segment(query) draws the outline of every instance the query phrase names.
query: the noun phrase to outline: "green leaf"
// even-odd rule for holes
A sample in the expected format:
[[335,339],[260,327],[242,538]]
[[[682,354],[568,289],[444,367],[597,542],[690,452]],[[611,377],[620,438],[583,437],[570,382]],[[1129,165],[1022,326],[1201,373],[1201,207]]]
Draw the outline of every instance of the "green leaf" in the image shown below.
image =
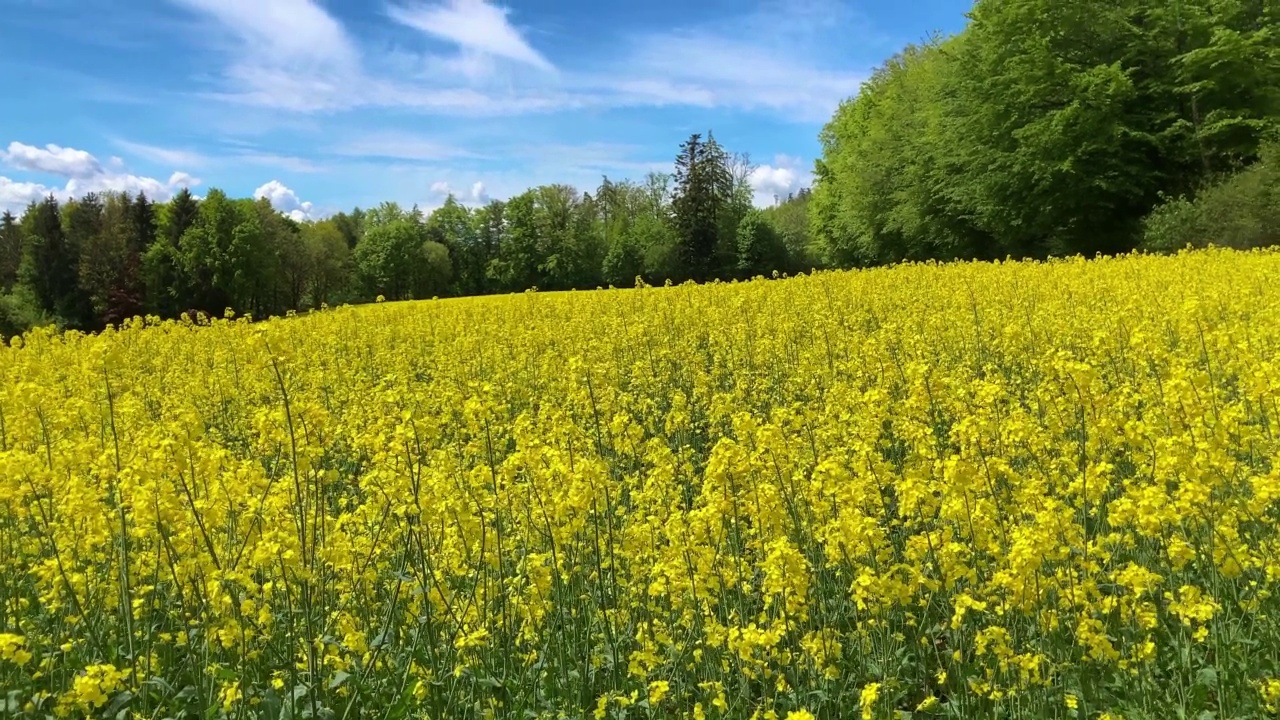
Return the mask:
[[112,701],[107,705],[103,711],[103,716],[113,716],[125,711],[128,705],[135,696],[131,691],[126,690],[116,694]]

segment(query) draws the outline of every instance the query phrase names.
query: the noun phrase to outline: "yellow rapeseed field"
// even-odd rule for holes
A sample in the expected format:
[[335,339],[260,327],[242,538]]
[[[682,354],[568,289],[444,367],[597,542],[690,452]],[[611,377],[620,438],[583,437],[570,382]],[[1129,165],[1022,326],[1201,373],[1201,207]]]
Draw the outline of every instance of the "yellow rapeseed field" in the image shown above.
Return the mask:
[[148,718],[856,718],[1259,718],[1280,710],[1280,505],[1280,253],[1207,251],[1174,256],[1022,263],[925,265],[754,282],[382,304],[257,323],[233,319],[142,324],[91,337],[36,331],[0,353],[0,716]]

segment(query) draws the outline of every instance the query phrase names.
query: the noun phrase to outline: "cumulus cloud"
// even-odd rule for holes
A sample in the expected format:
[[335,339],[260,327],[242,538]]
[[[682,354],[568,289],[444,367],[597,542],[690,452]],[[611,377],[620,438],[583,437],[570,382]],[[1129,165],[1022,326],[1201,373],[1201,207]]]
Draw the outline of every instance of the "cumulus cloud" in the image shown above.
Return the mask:
[[50,143],[41,148],[14,141],[5,150],[0,152],[0,159],[7,164],[24,170],[47,173],[70,178],[86,178],[104,173],[104,169],[100,162],[92,155],[86,151],[69,148]]
[[444,181],[436,181],[430,188],[432,194],[442,199],[452,195],[458,202],[469,205],[485,205],[491,200],[483,182],[477,181],[472,184],[469,189],[456,190],[448,183]]
[[37,183],[16,181],[0,175],[0,212],[7,211],[20,214],[25,207],[34,201],[38,201],[51,194],[58,194],[59,190]]
[[759,165],[753,169],[748,178],[748,182],[753,189],[754,203],[758,206],[769,206],[780,200],[785,200],[787,196],[811,185],[812,173],[803,167],[799,159],[785,155],[777,155],[773,164]]
[[254,191],[254,199],[266,198],[276,210],[299,222],[316,218],[313,203],[306,201],[302,201],[294,191],[277,180],[271,180]]
[[122,160],[113,157],[105,166],[92,154],[83,150],[51,144],[41,148],[14,141],[9,144],[8,149],[0,152],[0,161],[18,169],[67,177],[66,183],[61,187],[0,177],[0,209],[18,212],[32,201],[51,195],[63,201],[92,193],[117,192],[144,193],[153,200],[166,201],[180,188],[198,186],[202,180],[184,172],[174,172],[167,181],[128,173]]
[[167,182],[153,178],[124,173],[105,173],[87,178],[74,178],[68,181],[61,194],[69,198],[80,197],[88,193],[125,192],[132,194],[143,193],[149,198],[160,201],[166,201],[179,189],[183,187],[191,188],[200,184],[200,180],[185,173],[175,172]]

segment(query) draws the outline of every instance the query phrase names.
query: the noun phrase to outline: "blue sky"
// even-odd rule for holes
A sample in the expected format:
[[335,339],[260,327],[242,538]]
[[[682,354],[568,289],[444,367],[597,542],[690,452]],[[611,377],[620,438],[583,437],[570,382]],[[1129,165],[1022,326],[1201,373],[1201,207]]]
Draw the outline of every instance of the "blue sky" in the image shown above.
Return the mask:
[[538,183],[565,182],[591,191],[602,179],[640,178],[650,170],[669,170],[678,145],[691,133],[711,129],[727,149],[750,153],[758,203],[809,184],[819,130],[842,98],[852,96],[873,68],[908,42],[961,29],[970,3],[964,0],[771,0],[764,2],[649,0],[622,3],[561,0],[5,0],[0,5],[0,85],[8,89],[0,120],[0,208],[20,208],[34,197],[111,189],[142,190],[163,200],[184,184],[198,193],[217,186],[235,196],[266,195],[283,212],[312,217],[389,200],[432,208],[452,192],[467,203],[506,198]]

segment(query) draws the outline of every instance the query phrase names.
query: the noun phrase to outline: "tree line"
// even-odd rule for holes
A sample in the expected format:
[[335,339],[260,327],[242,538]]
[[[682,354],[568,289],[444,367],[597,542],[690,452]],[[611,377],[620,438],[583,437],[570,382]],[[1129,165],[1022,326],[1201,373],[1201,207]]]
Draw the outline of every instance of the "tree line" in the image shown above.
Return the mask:
[[[843,103],[823,131],[811,206],[812,234],[825,259],[836,265],[868,265],[901,260],[1024,257],[1125,252],[1136,247],[1166,248],[1189,240],[1174,231],[1184,220],[1230,214],[1273,218],[1262,209],[1280,197],[1280,186],[1263,187],[1275,174],[1249,172],[1280,125],[1280,4],[1270,0],[977,0],[963,32],[908,47],[880,67],[856,96]],[[1202,223],[1197,229],[1202,244],[1230,235],[1239,245],[1267,242],[1265,232],[1247,235]],[[1231,211],[1194,210],[1195,199],[1207,193],[1205,202]],[[1231,179],[1248,171],[1248,181]]]
[[227,310],[262,317],[341,303],[514,292],[535,287],[542,290],[634,285],[638,277],[651,284],[807,270],[820,261],[809,246],[805,192],[772,209],[754,209],[749,178],[752,167],[746,155],[729,153],[710,135],[693,134],[681,147],[673,173],[650,173],[641,181],[604,181],[593,193],[563,185],[538,186],[509,199],[471,208],[451,197],[429,214],[390,203],[300,223],[276,211],[266,199],[236,199],[215,188],[199,199],[185,188],[165,203],[119,193],[91,194],[64,203],[51,196],[28,206],[20,218],[6,212],[0,219],[0,332],[7,336],[44,323],[90,332],[141,314],[170,318],[189,312],[220,316]]

